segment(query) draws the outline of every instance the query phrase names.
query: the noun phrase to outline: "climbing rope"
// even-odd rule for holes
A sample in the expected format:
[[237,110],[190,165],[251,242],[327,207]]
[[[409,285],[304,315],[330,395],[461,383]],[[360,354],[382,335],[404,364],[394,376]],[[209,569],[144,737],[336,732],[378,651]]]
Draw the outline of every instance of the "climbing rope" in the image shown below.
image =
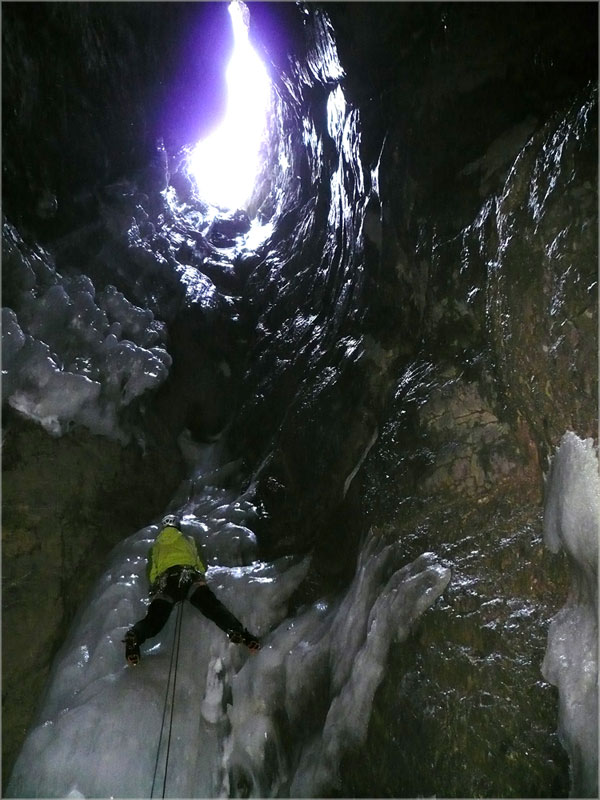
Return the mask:
[[165,797],[171,739],[173,722],[175,693],[176,685],[182,623],[183,609],[183,601],[178,604],[177,615],[172,647],[168,678],[162,717],[160,735],[157,749],[154,772],[150,797],[153,798],[159,762],[161,747],[165,725],[165,721],[169,698],[169,692],[171,681],[171,675],[173,672],[173,681],[171,693],[171,703],[169,727],[163,781],[162,793],[161,798]]

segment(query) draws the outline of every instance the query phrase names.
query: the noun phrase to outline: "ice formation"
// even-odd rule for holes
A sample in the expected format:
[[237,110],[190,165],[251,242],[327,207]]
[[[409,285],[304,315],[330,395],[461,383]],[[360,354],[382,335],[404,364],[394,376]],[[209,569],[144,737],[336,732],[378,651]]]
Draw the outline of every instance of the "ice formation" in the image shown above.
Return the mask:
[[150,310],[137,307],[111,285],[98,292],[89,277],[62,275],[56,271],[51,256],[39,247],[29,248],[10,224],[4,223],[5,259],[9,260],[12,280],[11,303],[15,306],[2,308],[2,383],[3,401],[40,424],[52,435],[63,435],[72,424],[81,424],[93,432],[124,441],[126,437],[119,423],[119,411],[147,391],[160,385],[167,376],[172,360],[164,347],[165,327]]
[[153,779],[156,793],[174,797],[261,796],[316,796],[335,785],[337,768],[348,747],[361,745],[366,736],[374,694],[383,676],[390,645],[406,638],[412,625],[446,588],[451,574],[432,554],[424,554],[411,564],[401,565],[397,544],[385,544],[372,532],[362,551],[352,583],[339,598],[318,601],[290,613],[289,598],[310,570],[310,558],[285,558],[269,563],[257,561],[252,522],[256,514],[251,490],[241,494],[230,487],[236,464],[212,469],[210,455],[219,445],[205,446],[197,468],[169,507],[182,513],[184,530],[196,537],[208,566],[207,578],[214,591],[248,628],[262,637],[263,648],[256,656],[231,644],[223,633],[188,604],[182,606],[182,631],[167,770],[166,733],[159,744],[177,616],[175,611],[161,634],[143,645],[141,664],[135,668],[125,666],[122,639],[128,627],[145,613],[147,588],[145,580],[146,555],[157,528],[151,524],[118,546],[55,662],[39,717],[29,734],[14,769],[8,789],[8,796],[81,797],[151,797]]
[[566,603],[551,622],[542,670],[545,678],[559,688],[559,736],[569,755],[571,771],[571,797],[598,797],[598,546],[600,513],[600,486],[598,456],[592,439],[582,440],[570,431],[563,437],[554,457],[548,479],[544,518],[544,537],[547,547],[553,552],[563,550],[568,554],[571,570],[571,585]]

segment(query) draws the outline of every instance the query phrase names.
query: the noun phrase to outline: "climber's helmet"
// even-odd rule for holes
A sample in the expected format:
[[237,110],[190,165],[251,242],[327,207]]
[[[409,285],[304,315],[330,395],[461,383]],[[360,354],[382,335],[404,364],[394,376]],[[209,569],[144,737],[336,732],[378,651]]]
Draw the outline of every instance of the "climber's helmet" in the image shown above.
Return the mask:
[[172,514],[168,514],[162,519],[161,526],[163,528],[170,527],[174,527],[178,529],[180,528],[180,520],[177,516]]

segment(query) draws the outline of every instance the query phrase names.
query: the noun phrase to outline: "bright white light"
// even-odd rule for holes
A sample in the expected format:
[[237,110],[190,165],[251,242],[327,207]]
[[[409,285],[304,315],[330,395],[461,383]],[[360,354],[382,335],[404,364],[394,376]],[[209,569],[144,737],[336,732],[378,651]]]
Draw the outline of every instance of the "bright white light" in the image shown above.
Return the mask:
[[270,101],[271,83],[265,68],[250,44],[248,37],[249,10],[241,0],[233,0],[228,7],[231,18],[234,37],[234,50],[226,71],[226,80],[228,92],[226,114],[223,122],[210,136],[198,143],[189,156],[188,169],[196,183],[201,197],[212,204],[227,208],[241,208],[248,202],[256,180],[259,148],[265,132],[266,114]]

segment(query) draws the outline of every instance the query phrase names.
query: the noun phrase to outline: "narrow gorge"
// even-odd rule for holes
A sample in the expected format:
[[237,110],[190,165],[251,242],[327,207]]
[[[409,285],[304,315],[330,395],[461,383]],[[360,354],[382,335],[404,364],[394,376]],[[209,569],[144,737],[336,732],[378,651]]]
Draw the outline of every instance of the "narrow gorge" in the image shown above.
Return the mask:
[[[190,153],[223,115],[232,36],[227,3],[3,3],[3,218],[2,297],[3,487],[3,795],[9,797],[151,797],[188,797],[595,797],[598,791],[597,561],[598,555],[598,8],[596,3],[238,3],[249,25],[249,41],[272,82],[256,182],[246,202],[229,207],[208,201],[190,170]],[[164,513],[177,512],[200,547],[212,590],[262,638],[262,650],[250,657],[188,605],[184,606],[169,752],[159,743],[177,619],[144,646],[139,667],[126,666],[121,639],[147,606],[147,552]]]

